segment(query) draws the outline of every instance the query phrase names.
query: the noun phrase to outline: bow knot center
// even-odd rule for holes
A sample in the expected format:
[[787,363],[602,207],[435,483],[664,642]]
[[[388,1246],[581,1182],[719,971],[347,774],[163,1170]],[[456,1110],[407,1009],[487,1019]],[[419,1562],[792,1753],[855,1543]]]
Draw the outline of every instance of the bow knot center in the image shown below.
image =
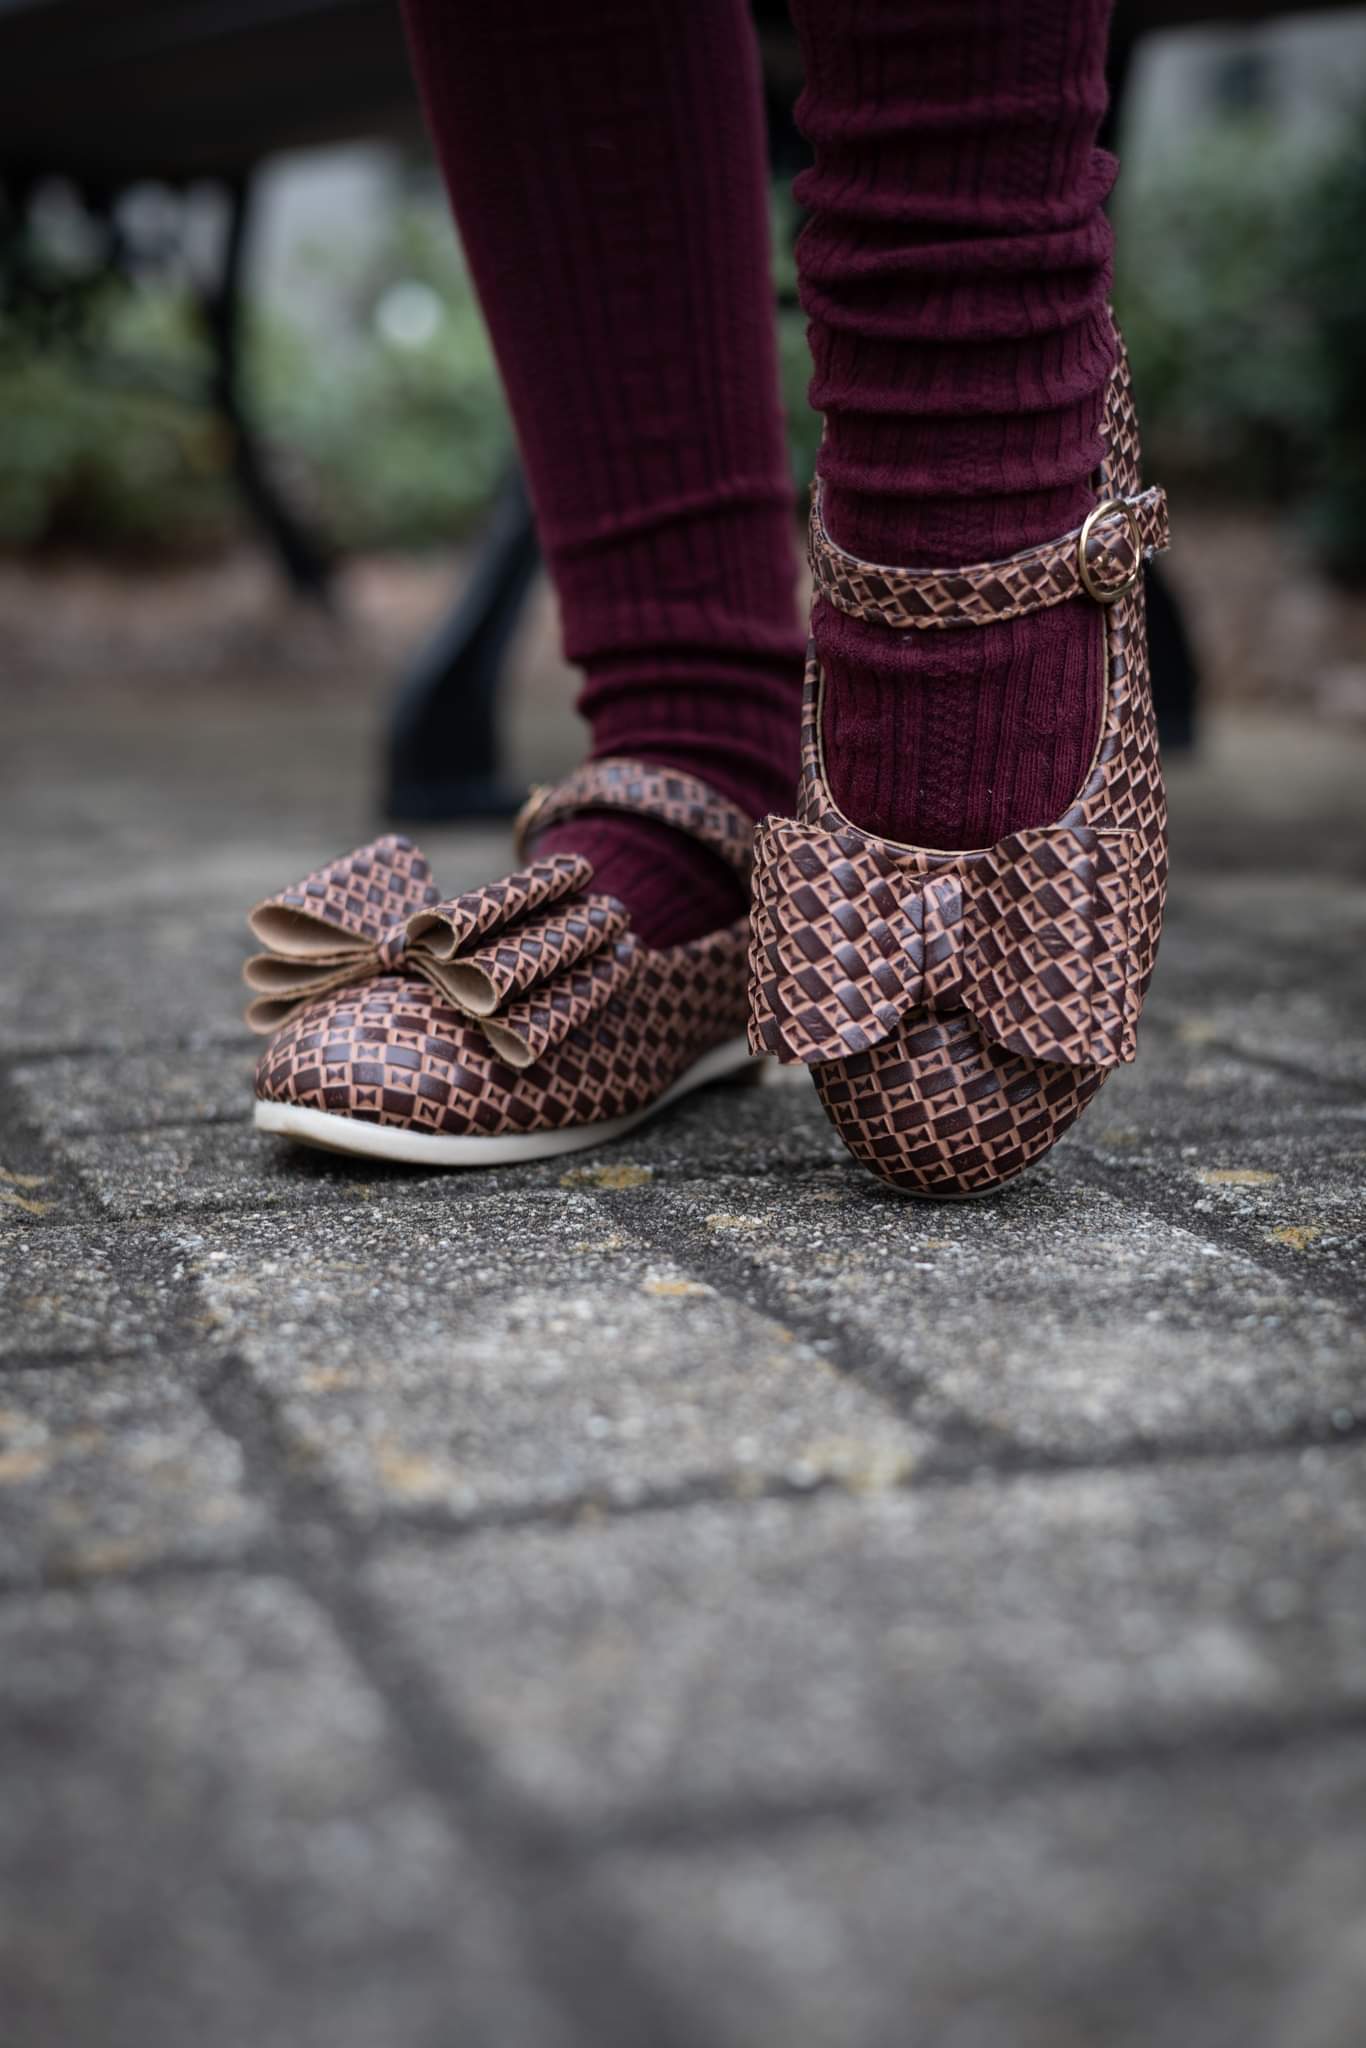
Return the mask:
[[408,946],[407,920],[388,926],[381,936],[376,947],[377,959],[382,970],[387,973],[399,971],[404,963]]

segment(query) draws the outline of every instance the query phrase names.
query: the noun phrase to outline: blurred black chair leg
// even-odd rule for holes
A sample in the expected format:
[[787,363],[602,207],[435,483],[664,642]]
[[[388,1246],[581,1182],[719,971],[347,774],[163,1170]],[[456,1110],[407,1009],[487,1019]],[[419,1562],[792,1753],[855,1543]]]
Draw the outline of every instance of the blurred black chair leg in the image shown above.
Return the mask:
[[327,552],[294,515],[273,482],[243,402],[240,374],[242,323],[242,275],[251,204],[251,181],[246,174],[226,180],[228,212],[222,261],[216,281],[200,295],[201,312],[213,351],[208,397],[229,435],[236,486],[260,535],[294,593],[324,605],[330,600],[332,562]]
[[526,793],[501,777],[496,700],[504,656],[540,558],[533,515],[520,470],[513,468],[500,491],[473,577],[455,609],[416,659],[399,693],[390,717],[384,811],[391,819],[426,822],[513,815]]
[[1198,668],[1183,612],[1163,568],[1151,562],[1146,579],[1146,602],[1152,687],[1160,747],[1165,754],[1189,749],[1195,742]]

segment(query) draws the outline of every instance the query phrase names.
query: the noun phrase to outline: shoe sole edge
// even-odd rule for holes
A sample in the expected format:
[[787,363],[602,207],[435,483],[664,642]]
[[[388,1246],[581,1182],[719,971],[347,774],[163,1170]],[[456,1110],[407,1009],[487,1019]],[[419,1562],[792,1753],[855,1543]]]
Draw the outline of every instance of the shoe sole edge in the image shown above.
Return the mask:
[[615,1141],[690,1092],[762,1064],[751,1052],[742,1035],[713,1048],[690,1067],[660,1097],[637,1110],[602,1122],[530,1133],[512,1133],[496,1136],[455,1136],[362,1121],[304,1105],[256,1099],[253,1121],[257,1130],[318,1149],[401,1164],[454,1168],[474,1168],[526,1163],[566,1155]]

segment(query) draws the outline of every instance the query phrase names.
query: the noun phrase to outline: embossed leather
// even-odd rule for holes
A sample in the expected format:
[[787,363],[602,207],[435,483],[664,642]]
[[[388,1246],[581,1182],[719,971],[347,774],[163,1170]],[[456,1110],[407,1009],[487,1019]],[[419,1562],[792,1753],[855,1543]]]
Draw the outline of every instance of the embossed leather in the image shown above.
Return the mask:
[[1030,1057],[1108,1069],[1133,1056],[1134,1032],[1127,973],[1135,834],[1055,827],[1012,835],[969,864],[917,876],[887,860],[878,843],[850,829],[827,833],[786,821],[772,821],[763,836],[764,959],[756,1008],[765,1049],[812,1064],[869,1049],[893,1035],[917,1009],[962,1007],[995,1045]]
[[1169,546],[1167,503],[1161,488],[1119,499],[1090,522],[1055,540],[1002,559],[957,569],[902,570],[865,562],[838,547],[825,530],[820,479],[813,483],[808,549],[816,593],[847,614],[873,620],[896,629],[986,625],[1067,601],[1083,593],[1116,600],[1136,577],[1144,561]]
[[754,821],[700,779],[681,772],[614,758],[590,761],[552,788],[535,790],[517,820],[514,837],[521,853],[538,831],[583,810],[621,810],[653,818],[691,836],[724,858],[747,883],[752,869]]
[[[765,819],[756,834],[751,960],[751,1046],[810,1065],[824,1106],[852,1153],[878,1175],[911,1192],[949,1197],[986,1192],[1021,1173],[1070,1126],[1114,1066],[1135,1056],[1137,1019],[1154,964],[1166,885],[1166,814],[1149,685],[1141,577],[1111,602],[1096,602],[1097,630],[1105,634],[1105,703],[1097,752],[1079,796],[1053,825],[1011,835],[992,848],[953,854],[898,845],[864,831],[837,811],[826,782],[821,751],[821,672],[814,648],[808,653],[798,820]],[[1071,556],[1071,596],[1080,590],[1078,533],[1035,551],[1023,583],[1016,573],[1023,557],[950,575],[894,572],[888,589],[862,592],[845,576],[845,606],[888,625],[960,627],[1047,603]],[[1107,458],[1096,483],[1098,497],[1134,505],[1145,546],[1166,545],[1165,500],[1140,491],[1137,432],[1126,360],[1120,339],[1107,404]],[[1129,517],[1117,515],[1087,558],[1102,598],[1136,566],[1112,549]]]
[[[653,950],[636,940],[623,905],[591,890],[592,867],[578,855],[553,855],[493,884],[443,900],[422,854],[405,838],[389,836],[324,868],[255,907],[249,923],[265,948],[243,970],[255,994],[247,1022],[273,1035],[257,1067],[257,1093],[266,1099],[443,1134],[496,1136],[607,1120],[649,1105],[703,1055],[745,1029],[746,920],[687,945]],[[689,778],[685,794],[667,786],[679,779],[637,763],[590,764],[571,781],[578,796],[590,796],[600,767],[617,804],[625,787],[646,815],[698,819],[710,844],[738,844],[735,807]],[[542,800],[548,818],[559,796],[552,790]]]
[[[369,891],[380,887],[391,902],[395,876],[427,873],[427,863],[406,840],[390,837],[358,851],[252,911],[251,928],[271,949],[247,961],[243,976],[257,993],[245,1016],[257,1031],[273,1031],[322,993],[388,972],[426,980],[479,1027],[511,1064],[528,1064],[628,984],[637,947],[624,909],[610,897],[588,894],[592,867],[576,856],[555,856],[491,885],[446,901],[425,903],[370,937],[377,920],[369,908]],[[436,892],[426,883],[424,899]]]

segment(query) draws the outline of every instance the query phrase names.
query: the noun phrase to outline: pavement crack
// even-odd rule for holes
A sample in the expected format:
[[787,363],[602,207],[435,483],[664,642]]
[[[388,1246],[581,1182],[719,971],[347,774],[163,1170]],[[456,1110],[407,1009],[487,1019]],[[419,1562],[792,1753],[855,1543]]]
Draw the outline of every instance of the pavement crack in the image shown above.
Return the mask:
[[597,1854],[691,1854],[779,1843],[822,1827],[893,1828],[924,1821],[941,1807],[959,1817],[977,1812],[995,1815],[1010,1800],[1061,1795],[1080,1780],[1113,1778],[1131,1771],[1153,1770],[1173,1779],[1200,1781],[1240,1760],[1270,1760],[1305,1749],[1311,1755],[1328,1739],[1366,1735],[1366,1709],[1358,1703],[1339,1703],[1306,1714],[1212,1717],[1201,1727],[1180,1726],[1151,1734],[1056,1747],[1024,1760],[1017,1753],[998,1764],[967,1763],[938,1770],[933,1784],[852,1786],[794,1798],[758,1797],[650,1803],[605,1823],[593,1839]]
[[628,1952],[620,1909],[586,1881],[583,1845],[573,1824],[550,1814],[509,1779],[497,1755],[450,1714],[385,1607],[363,1582],[367,1542],[321,1474],[299,1464],[280,1425],[280,1407],[239,1355],[228,1354],[200,1377],[199,1396],[211,1418],[240,1446],[249,1489],[265,1502],[278,1529],[277,1553],[284,1574],[327,1618],[357,1670],[380,1702],[417,1780],[457,1839],[473,1849],[495,1883],[524,1903],[523,1951],[529,1973],[549,1995],[567,2000],[603,2042],[651,2041],[652,2048],[694,2048],[693,2038],[666,1996]]
[[738,1246],[692,1236],[682,1249],[677,1234],[649,1222],[648,1210],[626,1196],[606,1192],[596,1197],[613,1222],[636,1238],[651,1256],[686,1265],[688,1275],[708,1286],[732,1307],[758,1314],[792,1331],[834,1370],[873,1395],[900,1420],[914,1422],[916,1403],[927,1389],[926,1375],[910,1373],[895,1353],[861,1331],[854,1338],[839,1320],[813,1312]]
[[1079,1177],[1084,1185],[1113,1198],[1193,1240],[1205,1239],[1240,1257],[1275,1284],[1302,1299],[1311,1297],[1354,1310],[1361,1306],[1362,1289],[1316,1269],[1292,1265],[1292,1254],[1270,1254],[1263,1238],[1255,1233],[1262,1227],[1213,1210],[1201,1210],[1198,1219],[1192,1220],[1189,1185],[1184,1187],[1165,1169],[1137,1162],[1120,1166],[1096,1151],[1082,1137],[1074,1144],[1072,1156],[1082,1168]]

